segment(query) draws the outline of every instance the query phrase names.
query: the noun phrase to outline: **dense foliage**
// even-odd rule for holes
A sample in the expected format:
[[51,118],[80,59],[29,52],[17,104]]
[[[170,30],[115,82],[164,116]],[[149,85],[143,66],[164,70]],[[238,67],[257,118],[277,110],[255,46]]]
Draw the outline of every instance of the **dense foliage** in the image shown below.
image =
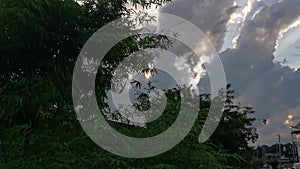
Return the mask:
[[[237,168],[245,162],[242,154],[249,149],[247,141],[255,141],[257,137],[255,130],[251,125],[254,119],[248,118],[248,114],[254,111],[250,108],[232,104],[232,91],[228,91],[228,98],[224,112],[224,116],[220,125],[210,141],[204,144],[199,144],[197,140],[209,108],[210,100],[209,95],[201,95],[201,109],[199,113],[199,118],[189,135],[178,145],[170,151],[155,157],[144,159],[128,159],[117,156],[103,150],[90,140],[80,126],[73,109],[71,95],[72,71],[79,52],[86,40],[99,28],[109,22],[132,12],[127,6],[128,0],[83,0],[80,5],[72,0],[0,0],[0,110],[0,168],[10,169],[23,168],[75,169],[84,168],[184,168]],[[98,81],[102,89],[97,91],[101,102],[106,97],[104,91],[112,86],[108,85],[112,77],[111,71],[125,58],[133,52],[143,48],[152,48],[157,47],[166,48],[171,44],[169,40],[163,36],[139,37],[135,36],[124,40],[108,53],[105,62],[109,65],[105,69],[101,69],[98,73],[105,78]],[[124,133],[130,133],[135,136],[142,135],[143,131],[139,127],[111,122],[112,126]],[[139,5],[147,9],[151,5],[163,5],[170,0],[131,0],[132,6]],[[170,112],[176,112],[178,105],[178,101],[169,102],[166,109]],[[168,113],[167,120],[173,119],[176,113]],[[167,127],[167,123],[161,122],[159,130]],[[176,95],[176,91],[171,91],[168,96]]]

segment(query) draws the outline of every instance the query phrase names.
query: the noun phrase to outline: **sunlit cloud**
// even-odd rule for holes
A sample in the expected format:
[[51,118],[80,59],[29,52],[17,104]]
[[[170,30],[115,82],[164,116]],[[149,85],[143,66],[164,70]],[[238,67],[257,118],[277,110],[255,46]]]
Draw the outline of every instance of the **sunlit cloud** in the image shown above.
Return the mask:
[[276,44],[275,49],[277,49],[279,45],[280,40],[282,39],[285,33],[294,28],[296,28],[300,26],[300,16],[299,19],[289,26],[288,27],[281,30],[280,30],[277,41],[276,40]]
[[[277,0],[229,0],[223,1],[213,0],[209,1],[187,0],[176,0],[163,11],[183,17],[196,24],[203,31],[216,47],[220,54],[220,57],[224,66],[228,82],[232,84],[233,88],[236,92],[236,98],[241,104],[253,107],[256,112],[254,116],[259,119],[268,119],[268,125],[256,124],[260,137],[257,144],[271,144],[277,137],[277,133],[288,140],[289,134],[289,129],[285,124],[289,115],[293,115],[292,120],[299,121],[298,115],[300,111],[293,110],[300,106],[299,96],[296,91],[299,91],[300,81],[300,69],[296,71],[287,66],[274,61],[274,50],[278,51],[282,47],[286,46],[300,38],[296,33],[291,34],[291,30],[296,29],[300,30],[299,23],[297,16],[300,16],[300,0],[285,0],[281,2]],[[186,57],[176,60],[176,66],[180,69],[185,69],[193,67],[198,76],[208,81],[209,77],[201,75],[203,71],[202,63],[209,62],[209,58],[206,60],[201,56],[191,58]],[[225,9],[233,9],[227,13],[225,19],[220,19]],[[294,61],[288,64],[300,64],[300,62]],[[282,55],[286,55],[288,51],[283,51]],[[202,49],[200,43],[199,50],[206,50]],[[227,4],[222,6],[219,3]],[[300,52],[295,51],[295,55]],[[205,85],[210,83],[205,81]],[[189,53],[185,53],[188,57]],[[198,59],[197,62],[193,59]]]
[[[227,49],[227,48],[231,48],[235,49],[237,46],[237,40],[239,39],[240,33],[241,30],[244,25],[245,20],[246,22],[247,17],[254,8],[256,3],[259,1],[255,0],[250,0],[245,3],[247,1],[243,1],[239,0],[238,1],[234,1],[233,6],[238,8],[235,12],[231,14],[230,19],[227,26],[227,31],[225,39],[225,44],[224,42],[221,52],[222,51],[223,51]],[[226,42],[231,42],[231,44],[227,43]]]

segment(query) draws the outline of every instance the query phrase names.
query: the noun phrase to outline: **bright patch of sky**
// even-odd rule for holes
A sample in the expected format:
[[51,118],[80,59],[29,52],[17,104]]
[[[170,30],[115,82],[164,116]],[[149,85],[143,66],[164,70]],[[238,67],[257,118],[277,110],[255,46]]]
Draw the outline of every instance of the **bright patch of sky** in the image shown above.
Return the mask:
[[282,31],[280,36],[277,42],[276,50],[274,53],[275,58],[275,62],[280,62],[282,65],[291,67],[292,68],[296,69],[300,68],[300,53],[299,55],[300,47],[300,20],[299,20],[293,24],[286,29]]
[[234,0],[233,6],[237,6],[238,7],[236,11],[231,16],[230,21],[229,21],[226,35],[223,46],[220,52],[221,52],[229,48],[236,48],[237,42],[238,37],[243,24],[247,17],[247,16],[251,11],[256,0],[251,0],[247,1],[241,0],[236,0],[235,2]]
[[270,6],[276,3],[283,1],[284,0],[263,0],[264,3],[268,6]]

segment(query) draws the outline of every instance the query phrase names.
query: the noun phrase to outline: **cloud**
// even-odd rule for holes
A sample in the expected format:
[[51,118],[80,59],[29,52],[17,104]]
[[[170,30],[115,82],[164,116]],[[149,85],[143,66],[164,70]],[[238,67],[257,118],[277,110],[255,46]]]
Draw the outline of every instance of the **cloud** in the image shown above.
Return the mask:
[[[180,66],[187,64],[191,66],[192,70],[191,71],[197,79],[200,79],[204,70],[202,64],[209,61],[210,55],[215,53],[214,49],[211,47],[212,45],[217,49],[215,50],[220,50],[223,44],[226,33],[228,23],[230,19],[231,15],[237,8],[234,4],[234,0],[225,0],[221,1],[217,0],[176,0],[160,10],[160,12],[172,14],[178,16],[187,20],[197,26],[206,36],[211,42],[204,39],[200,40],[196,43],[196,49],[197,53],[201,53],[201,56],[198,56],[192,51],[183,44],[175,40],[173,46],[170,50],[175,54],[180,57],[177,64],[175,64],[180,70],[181,68]],[[195,83],[197,84],[199,80]]]
[[[249,20],[245,21],[244,26],[241,31],[240,37],[237,41],[237,45],[238,45],[236,49],[229,49],[220,54],[229,80],[235,86],[240,86],[237,88],[244,90],[250,85],[260,78],[261,78],[266,74],[274,70],[274,69],[278,69],[276,64],[273,62],[276,43],[280,32],[285,29],[295,21],[300,15],[300,1],[294,0],[289,0],[263,9],[258,13],[254,20]],[[294,6],[296,7],[292,10],[287,7]]]
[[[300,0],[285,0],[280,2],[277,0],[252,0],[240,6],[242,1],[226,0],[221,1],[217,0],[176,0],[159,11],[161,12],[173,14],[186,19],[193,23],[201,29],[212,42],[216,49],[221,52],[220,57],[223,63],[228,82],[232,84],[236,92],[237,101],[244,105],[252,106],[256,111],[255,115],[258,119],[267,118],[270,123],[266,126],[258,122],[254,123],[258,129],[259,134],[261,134],[258,144],[268,143],[272,144],[278,133],[285,137],[289,137],[289,130],[283,123],[288,114],[298,111],[300,106],[300,97],[299,93],[300,85],[300,69],[297,71],[281,64],[274,62],[274,54],[278,41],[285,32],[293,27],[299,19],[300,13]],[[198,86],[205,92],[209,92],[209,76],[203,76]],[[172,49],[178,53],[185,54],[190,52],[182,46],[176,43]],[[202,60],[193,56],[187,59],[186,63],[191,65]],[[226,49],[234,38],[235,48]],[[234,31],[233,36],[229,36],[230,31]]]
[[201,29],[212,42],[216,49],[219,50],[222,46],[227,28],[227,24],[231,18],[231,14],[238,8],[234,4],[234,0],[221,0],[223,1],[215,0],[176,0],[171,3],[164,8],[161,9],[161,12],[172,14],[183,18],[191,22]]
[[221,51],[223,51],[227,49],[228,48],[236,48],[237,46],[237,41],[240,35],[240,30],[244,27],[244,23],[245,21],[250,19],[251,20],[258,14],[260,10],[266,6],[266,4],[262,1],[254,0],[244,1],[240,1],[239,0],[233,4],[237,6],[238,6],[237,10],[233,13],[232,14],[229,21],[227,31],[226,38]]
[[287,127],[283,125],[282,121],[286,118],[289,110],[300,106],[299,94],[298,94],[300,83],[300,69],[296,72],[288,67],[284,67],[279,64],[274,63],[274,56],[273,54],[276,49],[276,44],[282,33],[297,21],[300,15],[300,1],[296,0],[286,0],[268,7],[263,8],[256,15],[253,20],[246,20],[241,30],[236,49],[229,49],[220,54],[224,66],[228,81],[233,84],[237,92],[238,99],[241,103],[253,106],[257,112],[256,117],[261,118],[268,118],[270,122],[269,127],[262,126],[262,124],[258,124],[258,131],[262,133],[261,138],[258,143],[266,142],[270,143],[273,141],[271,136],[275,131],[285,135],[288,131]]

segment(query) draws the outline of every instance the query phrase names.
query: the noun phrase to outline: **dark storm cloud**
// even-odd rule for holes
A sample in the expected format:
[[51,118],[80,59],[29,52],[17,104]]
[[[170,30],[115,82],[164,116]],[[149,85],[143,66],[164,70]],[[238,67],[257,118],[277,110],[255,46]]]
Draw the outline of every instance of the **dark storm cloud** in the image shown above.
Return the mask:
[[[278,93],[273,90],[281,87],[290,76],[296,72],[286,67],[283,67],[273,62],[274,57],[273,55],[278,37],[280,31],[286,28],[298,19],[300,15],[300,1],[296,0],[287,0],[264,9],[256,16],[254,20],[248,21],[245,23],[238,41],[237,49],[230,49],[224,52],[220,56],[224,65],[227,76],[229,82],[234,84],[235,88],[237,88],[240,93],[243,93],[250,88],[254,86],[260,95]],[[281,92],[280,94],[284,95],[289,92]],[[294,77],[294,81],[300,80]],[[253,88],[252,94],[256,91]],[[292,84],[297,82],[288,82]],[[264,89],[261,92],[260,88]]]
[[172,14],[183,18],[193,23],[205,33],[212,42],[216,48],[216,49],[220,49],[222,46],[226,31],[228,22],[232,13],[235,11],[236,7],[233,7],[234,0],[221,0],[223,1],[217,0],[176,0],[171,3],[161,10],[161,12]]
[[[160,12],[172,14],[183,18],[187,20],[198,27],[211,42],[216,49],[216,50],[220,50],[223,44],[224,39],[226,35],[227,25],[230,19],[231,14],[238,8],[233,6],[235,0],[221,0],[223,1],[215,0],[176,0],[163,8],[162,8]],[[199,58],[203,56],[196,56],[193,52],[180,42],[175,41],[173,47],[169,50],[178,56],[182,56],[187,64],[197,68],[191,71],[196,75],[202,73],[194,71],[199,70],[198,64],[204,62],[205,58]],[[205,40],[200,40],[197,49],[201,53],[207,56],[214,52],[209,46],[211,44],[206,44]]]
[[[300,13],[300,0],[286,0],[271,6],[263,6],[260,1],[258,6],[263,7],[253,20],[248,19],[253,17],[253,11],[249,13],[249,17],[242,26],[236,49],[229,49],[219,54],[223,63],[228,82],[232,84],[236,92],[237,101],[245,105],[253,106],[257,113],[255,116],[259,118],[268,118],[270,122],[269,126],[264,126],[260,123],[256,123],[259,132],[264,134],[258,144],[263,142],[272,143],[272,135],[277,132],[285,135],[288,130],[283,123],[288,114],[300,109],[300,70],[294,71],[288,67],[284,67],[277,63],[274,63],[274,54],[275,48],[280,32],[299,19]],[[233,0],[226,0],[222,1],[216,0],[201,0],[176,0],[161,11],[164,12],[174,14],[189,20],[200,28],[214,44],[218,51],[222,46],[230,16],[236,7],[233,7]],[[208,76],[201,79],[200,89],[208,83]],[[257,11],[257,8],[253,9]]]
[[[297,72],[287,67],[283,67],[280,65],[273,62],[274,58],[273,54],[275,50],[276,42],[281,31],[285,29],[299,18],[300,14],[300,0],[287,0],[263,9],[255,16],[254,20],[248,20],[242,29],[238,41],[238,45],[236,49],[230,49],[220,54],[224,65],[228,81],[233,84],[238,94],[238,100],[243,104],[247,104],[253,106],[257,112],[256,117],[261,118],[268,118],[270,121],[270,127],[260,126],[263,124],[259,124],[259,131],[264,131],[271,135],[275,132],[281,133],[286,127],[283,123],[289,113],[289,110],[300,106],[299,96],[300,82],[299,69]],[[270,136],[266,137],[259,141],[261,142],[271,142],[266,138],[273,138]],[[283,131],[283,135],[287,133]]]
[[[250,53],[256,54],[260,54],[262,57],[255,57],[258,59],[264,59],[263,55],[264,56],[269,56],[273,54],[277,38],[280,31],[286,28],[299,18],[300,4],[299,0],[287,0],[280,3],[276,4],[270,7],[265,8],[260,11],[256,16],[254,20],[246,22],[244,27],[241,32],[241,36],[238,41],[239,46],[245,53],[249,53],[249,50],[251,50]],[[249,45],[254,45],[250,47]],[[255,51],[252,50],[255,49]]]

